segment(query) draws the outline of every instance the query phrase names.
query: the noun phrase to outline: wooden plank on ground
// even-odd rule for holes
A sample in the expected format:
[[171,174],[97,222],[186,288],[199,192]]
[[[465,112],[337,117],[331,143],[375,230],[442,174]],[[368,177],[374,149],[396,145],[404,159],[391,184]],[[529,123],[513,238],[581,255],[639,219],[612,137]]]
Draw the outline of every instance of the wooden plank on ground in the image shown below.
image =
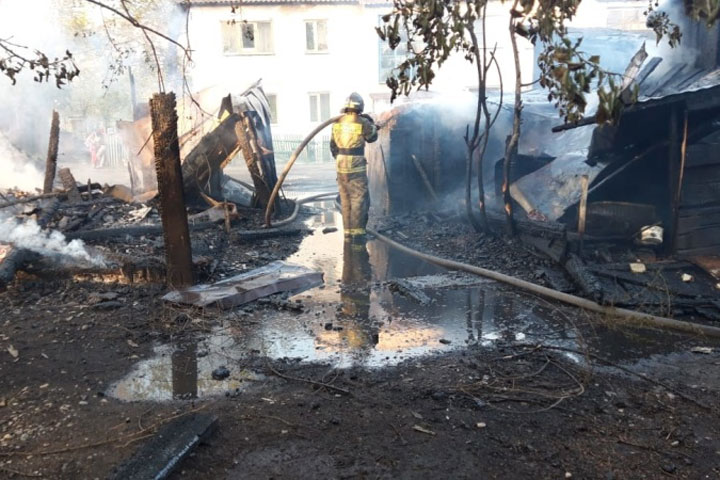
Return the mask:
[[162,480],[167,478],[177,467],[184,458],[189,455],[198,444],[212,433],[217,424],[217,417],[207,414],[196,413],[176,419],[162,428],[145,444],[138,449],[133,456],[118,467],[110,476],[109,480]]

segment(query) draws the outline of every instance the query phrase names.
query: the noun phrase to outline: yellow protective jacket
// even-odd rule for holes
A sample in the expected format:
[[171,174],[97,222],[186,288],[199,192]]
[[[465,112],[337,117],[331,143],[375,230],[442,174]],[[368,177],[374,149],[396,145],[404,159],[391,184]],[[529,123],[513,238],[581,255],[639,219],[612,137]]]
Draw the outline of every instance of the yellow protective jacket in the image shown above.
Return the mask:
[[337,172],[341,174],[364,173],[367,167],[367,163],[364,154],[365,142],[371,143],[377,140],[377,128],[368,117],[354,113],[346,113],[333,125],[330,146],[332,155],[336,158]]

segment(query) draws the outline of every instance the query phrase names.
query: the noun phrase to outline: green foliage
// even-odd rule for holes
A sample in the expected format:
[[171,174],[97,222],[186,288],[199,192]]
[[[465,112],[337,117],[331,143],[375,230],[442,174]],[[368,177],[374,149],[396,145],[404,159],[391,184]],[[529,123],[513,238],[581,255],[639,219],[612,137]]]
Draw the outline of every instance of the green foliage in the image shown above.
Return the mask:
[[693,19],[706,22],[708,26],[713,26],[717,21],[720,16],[720,0],[684,0],[685,8],[687,15]]
[[414,88],[428,87],[435,77],[435,72],[449,57],[452,52],[463,51],[466,59],[472,62],[474,57],[474,48],[466,35],[469,28],[472,28],[479,19],[487,0],[477,0],[464,3],[447,0],[394,0],[394,8],[392,13],[383,16],[384,25],[375,29],[381,39],[394,49],[406,38],[407,51],[412,54],[396,68],[393,75],[388,78],[387,84],[392,93],[391,102],[400,94],[408,95]]
[[48,82],[52,77],[57,88],[61,87],[79,75],[80,71],[75,64],[71,53],[67,50],[63,56],[51,59],[43,52],[36,50],[32,50],[24,46],[15,44],[6,39],[0,39],[0,73],[4,74],[15,85],[17,81],[16,76],[23,70],[31,70],[34,74],[34,80],[39,83]]
[[[548,91],[548,99],[559,111],[560,116],[568,122],[576,122],[584,116],[589,96],[594,89],[599,101],[597,116],[599,122],[612,122],[618,119],[622,111],[621,90],[623,86],[622,73],[603,70],[598,55],[588,54],[581,49],[582,39],[573,41],[569,36],[566,24],[574,17],[582,0],[519,0],[509,12],[514,21],[515,34],[543,47],[538,59],[540,73],[539,84]],[[469,61],[473,62],[473,48],[466,34],[481,18],[486,0],[463,2],[448,0],[393,0],[393,12],[383,17],[384,25],[377,29],[378,35],[394,49],[400,42],[402,33],[406,34],[409,57],[399,65],[387,82],[394,100],[398,94],[408,94],[414,87],[427,88],[435,77],[435,72],[447,59],[451,53],[461,51]],[[666,37],[673,48],[680,42],[681,34],[679,27],[671,21],[666,13],[655,10],[656,5],[650,0],[646,13],[648,26],[656,33],[658,40]],[[703,15],[717,17],[717,10],[707,13],[697,13]],[[717,6],[718,0],[703,0]]]

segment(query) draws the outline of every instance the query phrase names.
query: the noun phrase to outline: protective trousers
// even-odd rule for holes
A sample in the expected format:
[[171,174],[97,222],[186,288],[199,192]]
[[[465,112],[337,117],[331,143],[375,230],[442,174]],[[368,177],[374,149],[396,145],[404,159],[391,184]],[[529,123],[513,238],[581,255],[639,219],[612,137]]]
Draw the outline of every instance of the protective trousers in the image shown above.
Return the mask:
[[368,179],[365,172],[359,172],[357,173],[338,173],[337,177],[343,221],[344,233],[346,237],[357,237],[366,235],[366,228],[368,221],[369,204]]

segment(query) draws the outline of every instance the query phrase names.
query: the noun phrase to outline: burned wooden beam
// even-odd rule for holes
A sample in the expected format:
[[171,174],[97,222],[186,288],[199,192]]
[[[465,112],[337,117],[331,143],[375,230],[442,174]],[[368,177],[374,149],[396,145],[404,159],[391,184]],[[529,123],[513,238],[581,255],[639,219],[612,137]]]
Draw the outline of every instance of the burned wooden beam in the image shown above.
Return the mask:
[[[567,230],[565,225],[558,222],[548,221],[536,221],[519,218],[515,218],[513,222],[517,231],[525,234],[539,236],[545,238],[566,238],[567,234]],[[506,218],[495,213],[488,211],[487,216],[488,222],[493,230],[498,230],[503,228],[506,223]]]
[[258,136],[254,126],[251,112],[246,112],[241,115],[239,122],[235,124],[235,130],[241,149],[244,158],[252,179],[255,189],[255,202],[259,207],[264,209],[267,205],[274,185],[269,185],[262,170],[264,152],[258,141]]
[[[28,255],[20,271],[35,278],[43,280],[71,279],[77,282],[130,285],[137,284],[166,284],[166,265],[162,259],[155,257],[132,258],[124,256],[110,259],[110,266],[100,267],[78,267],[59,265],[51,260],[39,255]],[[196,276],[201,277],[207,275],[213,263],[209,257],[194,257],[193,266]]]
[[56,173],[57,160],[59,144],[59,116],[58,112],[53,110],[48,150],[46,162],[46,167],[44,183],[43,193],[48,193],[52,192],[54,182]]
[[11,282],[12,282],[18,269],[23,265],[26,259],[26,251],[16,247],[8,245],[0,245],[0,291]]
[[603,291],[601,286],[597,279],[588,269],[580,257],[575,254],[570,253],[567,260],[564,265],[567,272],[584,294],[588,296],[599,303],[603,300]]
[[433,302],[431,298],[425,294],[422,290],[414,286],[405,279],[393,279],[387,283],[387,284],[391,291],[395,291],[413,300],[423,306],[429,305]]
[[[159,235],[163,234],[163,227],[160,225],[140,225],[135,226],[112,228],[105,228],[90,230],[72,232],[66,233],[66,238],[70,240],[75,239],[90,240],[97,241],[117,239],[122,239],[128,236],[135,237]],[[240,240],[250,240],[299,235],[307,230],[299,228],[281,229],[266,229],[239,231],[233,232],[233,235]],[[190,231],[201,231],[221,225],[217,222],[203,222],[190,225],[188,227]]]
[[167,282],[170,286],[179,287],[192,285],[193,279],[190,238],[185,203],[177,128],[176,100],[174,93],[157,93],[150,101],[155,157],[160,205],[159,209],[163,227],[167,265]]
[[[28,258],[28,252],[20,247],[12,246],[11,248],[3,247],[4,254],[2,259],[0,259],[0,289],[4,288],[12,281],[15,276],[16,271],[20,269]],[[58,208],[60,202],[56,199],[54,199],[46,205],[38,216],[37,223],[42,229],[47,225]]]
[[196,146],[186,156],[182,165],[182,175],[185,191],[189,199],[200,199],[199,193],[204,193],[216,199],[222,199],[221,188],[222,170],[237,153],[240,149],[236,132],[236,124],[241,121],[237,114],[232,114],[227,117],[213,130],[204,136]]
[[76,181],[69,168],[61,168],[58,173],[64,189],[67,193],[68,200],[72,202],[80,202],[82,199],[80,195]]
[[197,413],[181,417],[169,423],[162,428],[144,445],[139,448],[130,459],[126,461],[109,476],[109,480],[162,480],[168,478],[184,458],[188,456],[197,445],[212,434],[218,423],[217,417],[209,414]]

